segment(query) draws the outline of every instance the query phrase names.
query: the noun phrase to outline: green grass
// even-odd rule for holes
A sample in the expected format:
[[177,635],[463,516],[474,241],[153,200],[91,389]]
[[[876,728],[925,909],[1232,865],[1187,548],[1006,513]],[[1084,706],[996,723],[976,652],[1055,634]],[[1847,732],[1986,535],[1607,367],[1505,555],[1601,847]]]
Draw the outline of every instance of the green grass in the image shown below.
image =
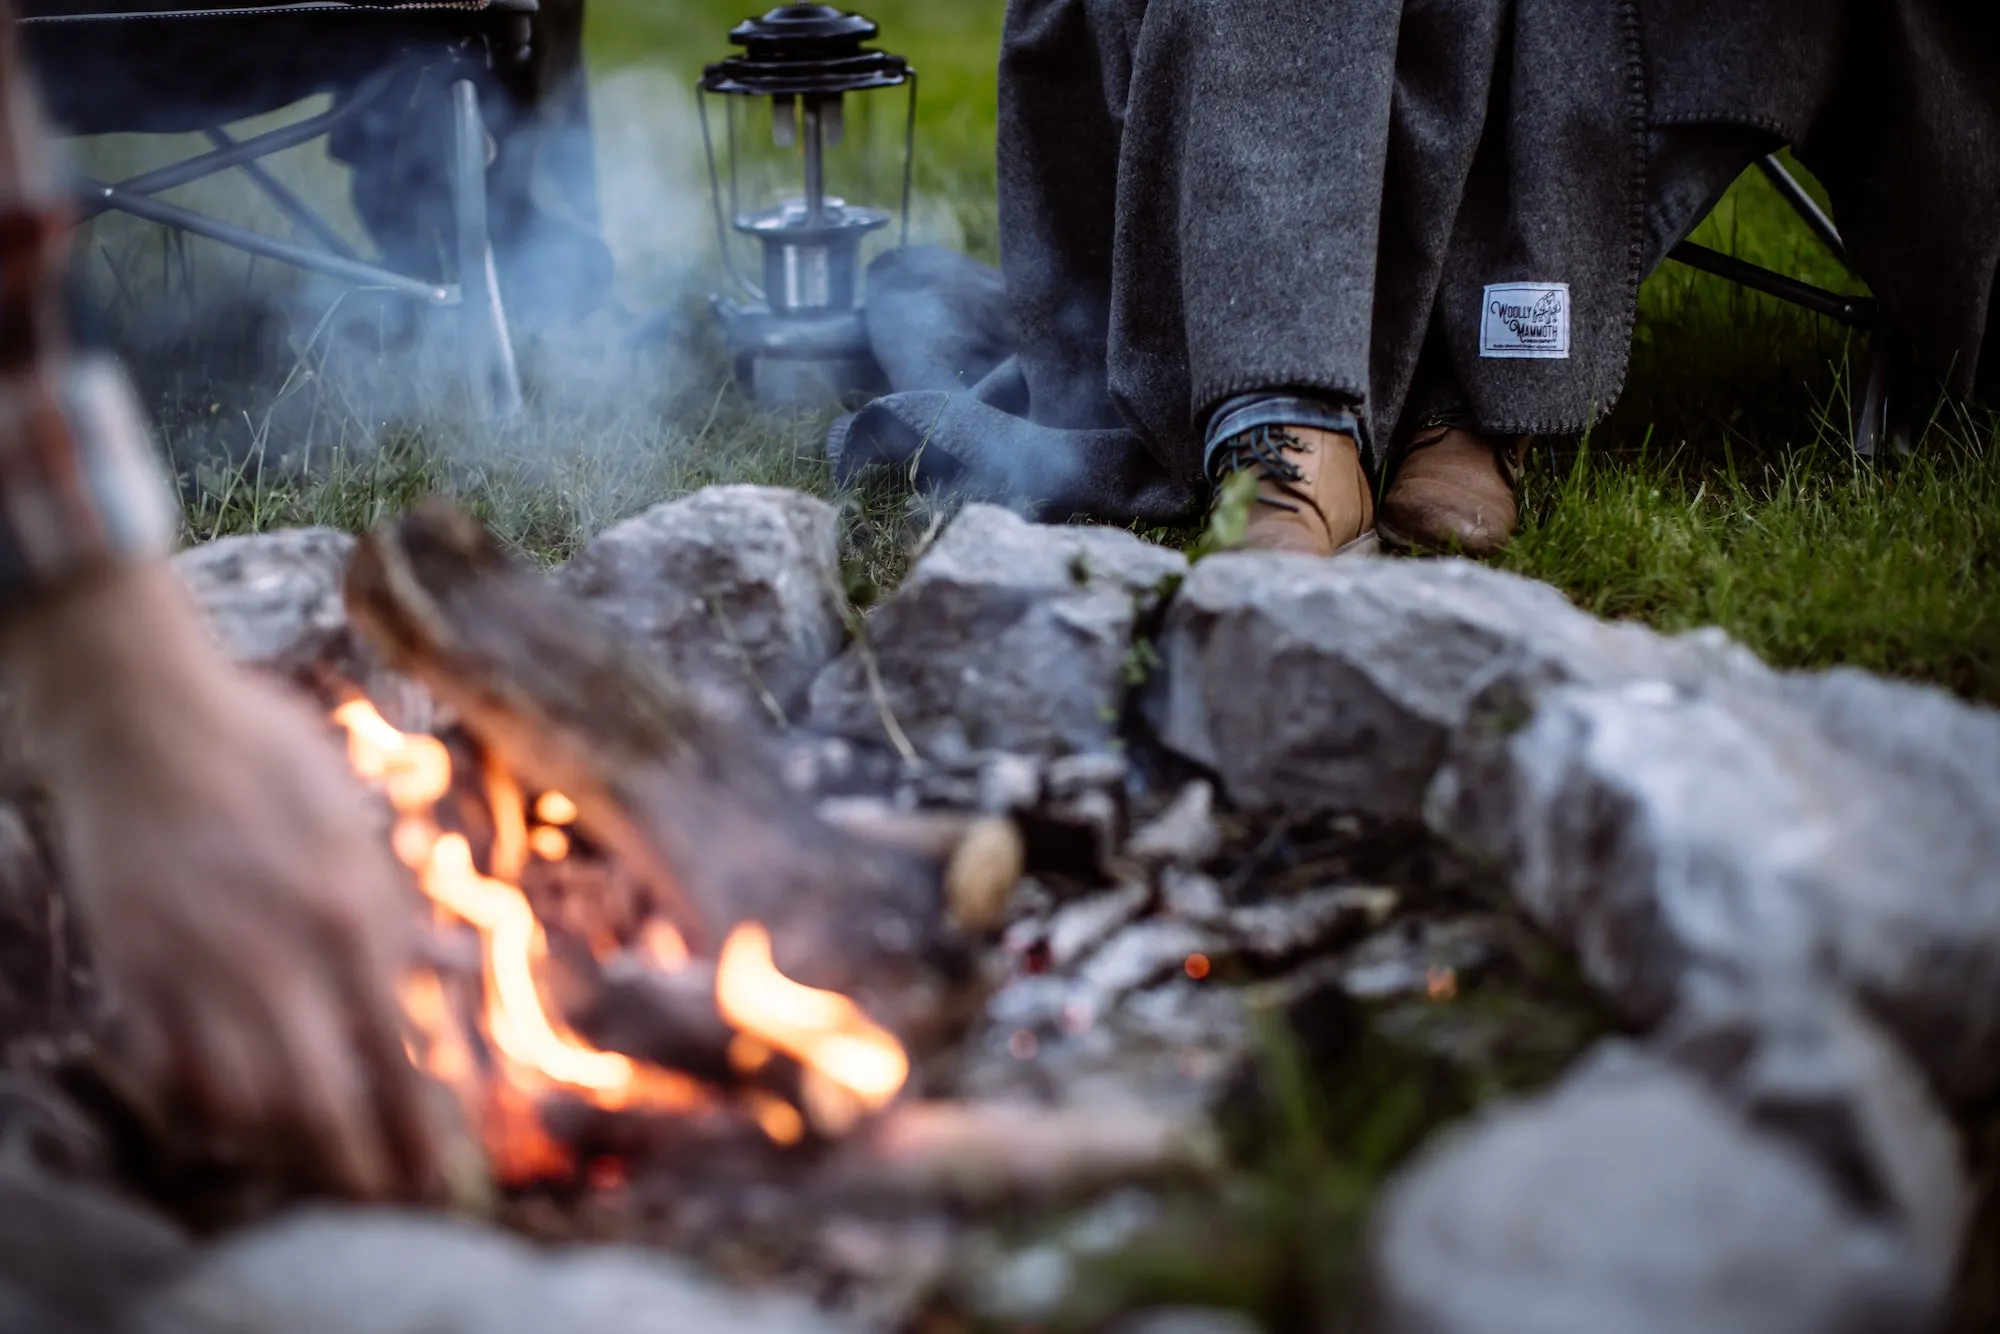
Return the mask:
[[[1716,623],[1784,667],[1851,665],[1941,685],[1986,702],[2000,702],[2000,446],[1991,414],[1932,394],[1916,404],[1921,429],[1912,455],[1864,465],[1851,452],[1850,396],[1868,349],[1836,325],[1669,262],[1645,284],[1629,386],[1615,410],[1585,441],[1538,448],[1527,477],[1522,535],[1499,563],[1559,585],[1581,605],[1602,615],[1638,619],[1670,631]],[[1831,287],[1853,285],[1788,212],[1761,174],[1741,180],[1695,239]]]
[[2000,472],[1991,458],[1944,437],[1923,453],[1890,469],[1863,468],[1828,448],[1801,447],[1750,461],[1747,468],[1688,469],[1673,456],[1631,462],[1579,451],[1563,472],[1534,475],[1527,496],[1529,524],[1502,564],[1558,583],[1581,605],[1601,615],[1641,620],[1670,631],[1719,623],[1777,664],[1802,667],[1845,663],[1892,675],[1940,683],[1970,697],[2000,703]]
[[[1854,663],[2000,703],[2000,455],[1989,416],[1949,405],[1934,412],[1914,458],[1858,468],[1847,450],[1850,388],[1866,350],[1830,323],[1670,263],[1646,283],[1629,384],[1620,402],[1583,445],[1538,446],[1526,481],[1524,533],[1502,565],[1556,583],[1589,609],[1673,629],[1717,623],[1783,666]],[[451,404],[409,401],[411,383],[449,383],[449,365],[411,365],[395,348],[340,332],[314,308],[289,317],[290,372],[233,378],[216,349],[171,343],[145,384],[182,474],[190,539],[310,521],[359,528],[435,489],[463,495],[521,550],[546,563],[563,559],[594,531],[651,503],[715,481],[760,481],[833,494],[816,449],[826,417],[775,418],[752,412],[732,386],[712,343],[633,342],[630,332],[663,307],[698,325],[690,294],[712,281],[712,240],[690,90],[702,64],[727,53],[727,28],[757,7],[748,0],[592,0],[590,30],[609,232],[619,262],[622,314],[581,335],[577,348],[527,349],[530,411],[493,437],[462,424]],[[916,176],[924,235],[994,258],[994,63],[1002,0],[881,0],[868,6],[888,47],[908,55],[923,76]],[[1842,273],[1753,172],[1704,225],[1696,239],[1821,283],[1842,284]],[[887,477],[840,502],[857,592],[891,586],[936,513]],[[88,252],[116,293],[143,281],[196,308],[189,263],[154,232],[104,223]],[[304,161],[286,179],[341,210],[324,164]],[[140,302],[111,298],[128,333]],[[210,269],[236,261],[206,252]]]

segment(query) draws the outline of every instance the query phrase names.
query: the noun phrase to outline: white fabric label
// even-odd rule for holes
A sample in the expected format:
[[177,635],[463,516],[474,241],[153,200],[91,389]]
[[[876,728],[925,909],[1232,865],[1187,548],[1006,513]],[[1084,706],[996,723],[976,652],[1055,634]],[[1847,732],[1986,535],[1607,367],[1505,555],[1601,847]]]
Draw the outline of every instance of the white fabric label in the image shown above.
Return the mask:
[[1486,286],[1482,312],[1480,338],[1480,356],[1493,358],[1566,359],[1570,351],[1570,293],[1566,283],[1512,283]]

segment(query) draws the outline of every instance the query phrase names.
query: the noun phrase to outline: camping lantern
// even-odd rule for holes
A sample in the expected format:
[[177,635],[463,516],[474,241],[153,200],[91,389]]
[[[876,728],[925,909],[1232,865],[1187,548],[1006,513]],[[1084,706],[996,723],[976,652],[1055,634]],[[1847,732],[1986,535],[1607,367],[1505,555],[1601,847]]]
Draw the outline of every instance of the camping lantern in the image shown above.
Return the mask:
[[[719,242],[728,277],[749,299],[748,305],[718,297],[712,302],[739,374],[765,406],[807,405],[876,387],[878,375],[861,316],[864,241],[899,221],[901,242],[907,243],[917,78],[905,58],[866,47],[879,30],[870,19],[818,3],[793,3],[742,22],[728,36],[743,52],[705,67],[698,95]],[[881,124],[849,96],[908,86],[908,111],[889,127],[900,134],[900,213],[844,198],[870,191],[884,164],[872,135],[861,131]],[[728,181],[722,179],[707,94],[720,97]],[[737,259],[738,236],[753,241],[761,262],[754,282]],[[854,179],[829,180],[835,166],[844,166]]]

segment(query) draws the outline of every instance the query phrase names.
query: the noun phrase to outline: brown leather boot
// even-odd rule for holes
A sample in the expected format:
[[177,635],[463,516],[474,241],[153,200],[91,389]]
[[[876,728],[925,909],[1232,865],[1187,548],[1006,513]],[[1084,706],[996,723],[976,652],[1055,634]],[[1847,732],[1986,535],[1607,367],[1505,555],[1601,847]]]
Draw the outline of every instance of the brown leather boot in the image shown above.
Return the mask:
[[1330,556],[1368,531],[1374,521],[1373,496],[1356,441],[1346,434],[1314,428],[1274,427],[1252,430],[1224,444],[1218,461],[1220,477],[1247,470],[1258,476],[1256,501],[1237,549],[1283,551]]
[[1418,433],[1391,479],[1376,527],[1384,542],[1403,549],[1453,552],[1481,558],[1495,554],[1510,541],[1519,518],[1514,488],[1525,453],[1527,436],[1500,441],[1461,427],[1435,424]]

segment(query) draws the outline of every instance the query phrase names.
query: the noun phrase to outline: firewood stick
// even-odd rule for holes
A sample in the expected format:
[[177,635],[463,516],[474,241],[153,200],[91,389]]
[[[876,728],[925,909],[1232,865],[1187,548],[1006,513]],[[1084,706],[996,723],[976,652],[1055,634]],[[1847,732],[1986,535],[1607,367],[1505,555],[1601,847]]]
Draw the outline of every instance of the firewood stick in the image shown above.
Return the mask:
[[743,1040],[722,1015],[716,998],[715,967],[711,961],[691,959],[674,971],[665,971],[627,955],[600,962],[579,942],[558,931],[550,931],[544,982],[557,1010],[578,1035],[599,1048],[693,1077],[715,1088],[720,1097],[750,1089],[771,1095],[797,1107],[802,1106],[802,1069],[793,1058]]
[[1144,1108],[1045,1108],[1015,1104],[909,1101],[891,1107],[833,1155],[823,1169],[822,1185],[839,1194],[930,1200],[947,1199],[972,1206],[1012,1200],[1050,1201],[1076,1197],[1121,1184],[1208,1175],[1219,1169],[1222,1154],[1212,1130],[1205,1123],[1168,1117]]

